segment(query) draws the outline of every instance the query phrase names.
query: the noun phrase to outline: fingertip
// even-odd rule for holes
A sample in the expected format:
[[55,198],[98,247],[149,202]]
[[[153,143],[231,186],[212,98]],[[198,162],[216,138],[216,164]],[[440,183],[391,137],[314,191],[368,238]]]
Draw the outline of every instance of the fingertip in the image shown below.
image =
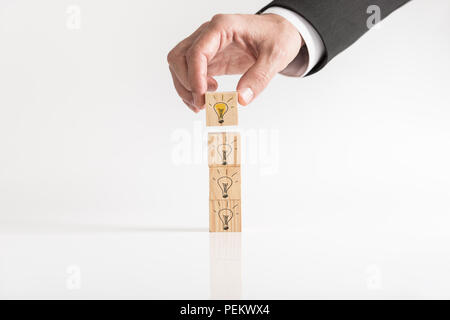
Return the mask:
[[217,81],[213,78],[212,77],[208,77],[208,91],[213,92],[217,90],[218,89],[218,85]]
[[241,97],[239,96],[238,100],[239,104],[239,105],[243,106],[247,106],[249,104],[247,102],[243,101]]
[[195,113],[198,113],[200,110],[196,107],[194,106],[190,103],[183,99],[184,104],[192,111]]
[[244,106],[246,106],[251,103],[255,96],[253,90],[250,88],[249,87],[242,89],[238,90],[239,95],[238,99],[240,104]]
[[194,105],[195,107],[200,108],[204,107],[205,103],[205,98],[204,94],[202,94],[194,93],[193,95],[194,101]]

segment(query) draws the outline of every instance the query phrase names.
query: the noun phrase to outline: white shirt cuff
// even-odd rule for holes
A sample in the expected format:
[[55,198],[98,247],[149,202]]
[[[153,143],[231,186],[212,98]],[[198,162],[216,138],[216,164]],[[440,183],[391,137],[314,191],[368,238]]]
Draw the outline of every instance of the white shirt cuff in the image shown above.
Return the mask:
[[306,50],[301,49],[297,57],[290,63],[286,69],[281,72],[283,75],[301,77],[307,75],[317,64],[325,54],[325,48],[322,40],[320,36],[314,28],[308,21],[298,14],[290,10],[279,7],[271,7],[263,12],[268,13],[276,14],[283,17],[291,23],[297,28],[305,43]]

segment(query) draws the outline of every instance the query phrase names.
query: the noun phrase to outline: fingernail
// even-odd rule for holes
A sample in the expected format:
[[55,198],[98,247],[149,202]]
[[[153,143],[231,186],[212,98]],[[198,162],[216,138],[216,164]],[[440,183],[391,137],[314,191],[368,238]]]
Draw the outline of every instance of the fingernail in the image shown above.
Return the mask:
[[254,93],[252,89],[250,88],[246,88],[242,90],[240,94],[242,99],[246,105],[250,103],[252,100],[254,96]]

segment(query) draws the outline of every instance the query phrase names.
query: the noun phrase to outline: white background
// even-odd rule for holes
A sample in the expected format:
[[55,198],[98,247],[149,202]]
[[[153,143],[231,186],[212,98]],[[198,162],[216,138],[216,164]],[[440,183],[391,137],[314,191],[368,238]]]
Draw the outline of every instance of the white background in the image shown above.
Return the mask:
[[[263,1],[99,1],[32,1],[2,0],[0,7],[0,298],[202,298],[450,298],[450,108],[449,94],[450,2],[443,0],[416,0],[399,10],[315,75],[301,80],[279,76],[251,106],[240,109],[240,131],[258,137],[242,146],[255,154],[269,150],[269,158],[258,156],[243,163],[243,235],[216,236],[208,234],[208,170],[206,161],[198,161],[204,154],[204,112],[195,115],[181,103],[172,87],[165,56],[172,47],[215,13],[254,13],[267,3]],[[179,134],[191,139],[191,145],[181,145],[192,152],[181,165],[174,153],[180,147]],[[238,78],[219,78],[220,90],[234,90]],[[74,28],[71,18],[74,8],[82,10]]]

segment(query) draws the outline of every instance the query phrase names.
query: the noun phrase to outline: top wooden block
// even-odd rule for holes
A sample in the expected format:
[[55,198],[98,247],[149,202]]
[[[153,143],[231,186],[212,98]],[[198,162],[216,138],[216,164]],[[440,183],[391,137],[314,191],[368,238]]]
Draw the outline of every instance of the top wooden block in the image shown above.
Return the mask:
[[238,125],[238,92],[207,92],[205,96],[206,112],[206,126],[234,126]]

